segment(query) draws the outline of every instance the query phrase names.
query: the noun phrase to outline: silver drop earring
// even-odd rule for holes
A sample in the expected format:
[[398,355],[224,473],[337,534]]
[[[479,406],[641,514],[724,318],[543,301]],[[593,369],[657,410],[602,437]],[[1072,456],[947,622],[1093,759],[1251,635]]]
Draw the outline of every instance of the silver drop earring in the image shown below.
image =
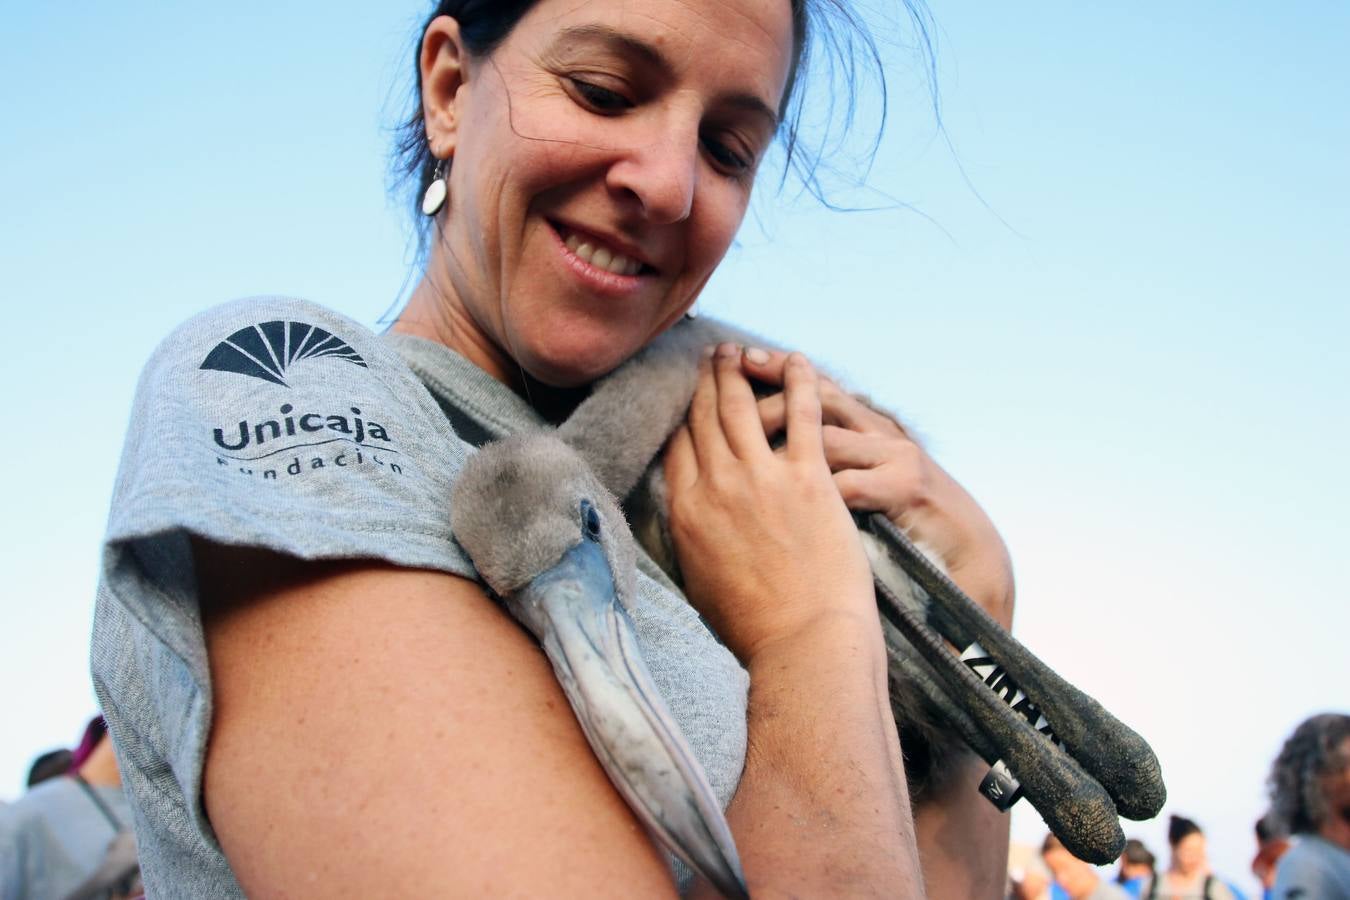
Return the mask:
[[434,216],[444,207],[448,194],[448,186],[446,178],[447,160],[442,159],[437,162],[433,175],[433,179],[427,188],[422,200],[421,209],[425,216]]

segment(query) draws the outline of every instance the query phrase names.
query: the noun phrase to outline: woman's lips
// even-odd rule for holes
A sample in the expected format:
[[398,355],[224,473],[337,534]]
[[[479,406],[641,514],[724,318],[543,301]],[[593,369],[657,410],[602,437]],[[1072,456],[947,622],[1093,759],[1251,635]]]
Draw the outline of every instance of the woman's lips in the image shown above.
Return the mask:
[[582,259],[598,268],[620,275],[637,275],[642,267],[642,263],[593,237],[585,236],[564,227],[560,231],[566,247]]
[[613,292],[629,292],[639,287],[646,276],[655,274],[655,270],[636,259],[625,254],[592,235],[574,230],[563,224],[550,222],[564,260],[572,270],[594,286]]

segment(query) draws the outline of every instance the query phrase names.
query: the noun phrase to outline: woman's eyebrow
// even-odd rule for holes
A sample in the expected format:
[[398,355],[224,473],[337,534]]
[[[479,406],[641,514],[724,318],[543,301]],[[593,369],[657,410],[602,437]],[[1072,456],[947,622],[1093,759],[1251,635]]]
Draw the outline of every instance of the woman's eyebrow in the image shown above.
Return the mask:
[[637,37],[618,30],[610,26],[599,24],[574,25],[561,31],[554,42],[554,46],[560,49],[565,47],[572,41],[597,42],[616,52],[637,57],[645,64],[657,70],[664,75],[673,75],[673,68],[661,51],[651,44]]
[[[598,42],[617,54],[635,57],[643,64],[665,77],[674,77],[674,67],[658,48],[636,36],[624,32],[607,25],[594,23],[568,27],[559,33],[553,44],[554,48],[558,50],[565,48],[572,42]],[[778,116],[774,108],[753,93],[736,92],[720,98],[722,102],[733,108],[765,118],[772,128],[777,128]]]

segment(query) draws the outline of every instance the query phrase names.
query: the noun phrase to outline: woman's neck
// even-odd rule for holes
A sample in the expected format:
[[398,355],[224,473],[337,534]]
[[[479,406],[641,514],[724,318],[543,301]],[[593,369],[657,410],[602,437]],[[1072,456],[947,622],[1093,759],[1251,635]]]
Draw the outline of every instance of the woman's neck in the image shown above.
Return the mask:
[[522,393],[524,374],[508,354],[489,339],[460,303],[429,275],[424,275],[390,330],[397,333],[409,334],[439,343],[451,349],[518,393]]
[[408,334],[439,343],[454,351],[498,381],[506,385],[523,398],[550,423],[560,424],[590,392],[589,386],[577,388],[560,388],[543,384],[524,371],[508,353],[489,338],[460,303],[456,302],[429,277],[424,276],[390,330],[396,333]]

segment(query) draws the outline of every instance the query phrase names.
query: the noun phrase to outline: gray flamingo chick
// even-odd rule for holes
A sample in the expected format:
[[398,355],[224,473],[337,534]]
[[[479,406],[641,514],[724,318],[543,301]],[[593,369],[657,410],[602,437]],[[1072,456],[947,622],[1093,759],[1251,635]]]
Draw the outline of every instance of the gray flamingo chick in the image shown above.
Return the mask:
[[[557,431],[510,437],[479,451],[456,484],[454,531],[489,585],[543,644],[597,756],[634,810],[668,846],[731,897],[745,891],[730,834],[705,779],[646,673],[623,605],[632,598],[636,550],[614,498],[625,498],[636,536],[652,559],[678,584],[681,580],[665,516],[665,489],[659,455],[667,438],[683,419],[695,386],[700,348],[718,341],[748,342],[746,334],[709,318],[681,322],[599,383]],[[1116,859],[1125,840],[1117,816],[1141,820],[1155,816],[1167,797],[1156,757],[1147,742],[1034,656],[957,587],[909,538],[879,513],[856,517],[871,562],[889,659],[891,698],[897,723],[931,751],[917,775],[940,780],[951,748],[960,741],[994,766],[980,790],[1002,810],[1025,795],[1073,854],[1100,865]]]
[[[913,784],[936,783],[944,779],[957,744],[963,743],[993,766],[980,789],[999,809],[1006,809],[1021,796],[1028,797],[1070,851],[1100,865],[1116,859],[1125,840],[1117,816],[1144,820],[1157,814],[1167,796],[1156,757],[1146,742],[1087,695],[1065,681],[1016,640],[956,586],[930,558],[882,514],[857,515],[860,534],[870,557],[889,660],[892,706],[909,748],[919,748],[929,765],[906,763]],[[579,452],[612,495],[625,498],[633,533],[651,557],[678,584],[681,580],[665,518],[665,490],[659,451],[685,415],[695,385],[700,348],[723,341],[771,346],[723,323],[705,317],[680,323],[597,384],[557,433]]]
[[647,671],[627,609],[636,594],[636,550],[620,508],[580,454],[552,431],[514,435],[488,445],[473,456],[456,482],[452,505],[453,531],[483,578],[508,609],[540,642],[598,760],[634,812],[663,844],[728,897],[749,896],[731,833],[709,782]]

